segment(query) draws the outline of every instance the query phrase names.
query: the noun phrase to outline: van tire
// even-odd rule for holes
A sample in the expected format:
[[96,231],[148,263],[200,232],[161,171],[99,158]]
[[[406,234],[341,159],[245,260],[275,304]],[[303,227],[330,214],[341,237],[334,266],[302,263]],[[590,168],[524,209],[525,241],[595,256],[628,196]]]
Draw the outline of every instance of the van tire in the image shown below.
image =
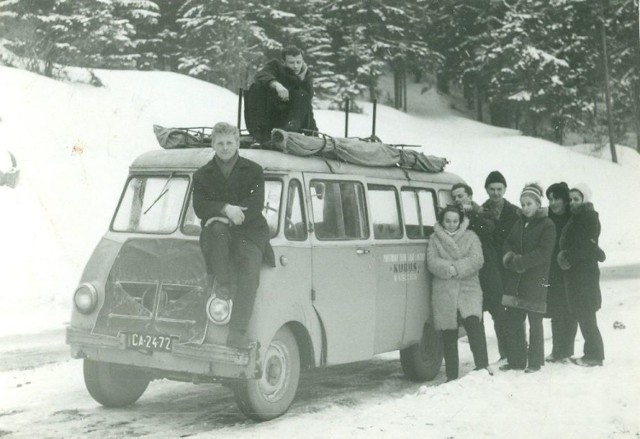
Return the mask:
[[84,379],[86,387],[92,397],[103,406],[115,408],[128,406],[138,400],[147,389],[150,379],[147,375],[140,371],[135,370],[135,368],[112,363],[101,362],[85,359],[83,367]]
[[441,335],[439,331],[436,331],[430,323],[426,323],[424,327],[423,334],[420,342],[404,349],[400,350],[400,359],[402,368],[405,375],[411,380],[417,382],[429,381],[435,378],[439,372],[443,361],[443,348]]
[[237,405],[246,416],[257,421],[264,421],[276,418],[286,412],[294,399],[297,390],[300,374],[300,358],[299,349],[295,337],[288,327],[284,326],[277,331],[267,349],[262,364],[262,378],[240,381],[235,384],[234,389]]

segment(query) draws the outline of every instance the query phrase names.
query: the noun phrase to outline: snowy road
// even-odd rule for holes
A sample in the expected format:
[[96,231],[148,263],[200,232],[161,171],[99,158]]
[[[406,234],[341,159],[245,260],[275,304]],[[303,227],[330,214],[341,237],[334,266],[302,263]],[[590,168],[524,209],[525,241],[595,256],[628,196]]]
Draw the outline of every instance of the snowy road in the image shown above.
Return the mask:
[[[244,417],[236,407],[232,392],[219,385],[198,385],[170,382],[165,380],[152,382],[148,390],[138,403],[128,409],[104,409],[92,400],[86,391],[82,379],[82,361],[69,360],[67,346],[63,344],[63,331],[43,335],[48,339],[54,334],[58,336],[58,340],[49,344],[32,342],[34,348],[2,352],[0,362],[0,387],[2,394],[0,408],[0,437],[61,437],[93,435],[99,437],[141,436],[154,433],[177,437],[223,428],[256,425]],[[353,407],[383,395],[394,397],[416,391],[419,386],[405,379],[402,374],[397,352],[371,361],[308,371],[303,374],[295,402],[287,416],[318,412],[329,407],[342,406]],[[432,385],[440,384],[443,379],[436,379]],[[29,336],[37,339],[41,334]]]
[[[288,414],[272,423],[257,424],[244,418],[235,405],[233,394],[227,389],[218,385],[197,385],[164,381],[154,381],[138,403],[127,409],[105,409],[92,400],[85,389],[82,377],[82,362],[69,359],[63,330],[0,338],[0,438],[117,437],[143,436],[164,437],[184,437],[201,434],[215,430],[215,436],[228,436],[242,434],[249,436],[272,436],[268,426],[296,425],[307,419],[318,420],[330,419],[334,411],[359,411],[405,399],[407,395],[423,394],[425,389],[405,379],[402,374],[397,353],[386,354],[370,361],[307,371],[303,374],[297,396]],[[636,285],[640,266],[619,270],[608,270],[603,279],[603,287],[611,292],[629,290],[623,285]],[[461,386],[472,367],[467,346],[461,346]],[[474,374],[468,374],[470,384],[486,378]],[[490,357],[496,352],[494,341],[490,336],[489,345]],[[440,386],[444,380],[441,374],[429,386]],[[608,297],[611,309],[618,305],[617,298]],[[581,343],[576,343],[577,352],[581,350]]]

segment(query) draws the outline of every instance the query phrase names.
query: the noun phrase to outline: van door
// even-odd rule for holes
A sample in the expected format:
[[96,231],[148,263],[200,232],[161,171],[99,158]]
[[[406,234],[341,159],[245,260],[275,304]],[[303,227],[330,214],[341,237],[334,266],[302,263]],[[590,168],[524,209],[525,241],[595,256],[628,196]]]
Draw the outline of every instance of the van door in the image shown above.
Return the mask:
[[415,260],[416,267],[415,274],[407,282],[407,307],[406,324],[404,336],[404,345],[408,345],[419,341],[422,335],[425,321],[431,318],[431,276],[426,267],[426,254],[428,238],[433,232],[433,227],[436,221],[436,193],[431,189],[416,186],[412,184],[401,187],[401,195],[405,232],[408,242],[406,247],[407,259]]
[[305,175],[310,215],[313,222],[312,253],[313,304],[321,319],[326,336],[326,364],[335,364],[367,359],[373,355],[375,315],[375,273],[369,227],[367,216],[364,186],[362,182],[333,175],[311,175]]
[[374,261],[376,268],[376,293],[375,330],[374,349],[376,353],[380,353],[398,349],[402,342],[405,325],[406,303],[406,288],[407,282],[411,282],[416,274],[417,266],[415,261],[407,258],[406,245],[403,241],[404,234],[401,221],[399,193],[398,189],[387,181],[368,179],[368,191],[369,210],[374,236]]

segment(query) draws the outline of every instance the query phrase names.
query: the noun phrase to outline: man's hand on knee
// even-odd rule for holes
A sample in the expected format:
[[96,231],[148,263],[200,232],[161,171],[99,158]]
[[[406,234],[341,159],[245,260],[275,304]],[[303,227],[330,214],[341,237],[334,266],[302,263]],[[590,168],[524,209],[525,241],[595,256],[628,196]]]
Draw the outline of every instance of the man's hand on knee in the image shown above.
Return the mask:
[[230,224],[230,220],[228,218],[224,217],[211,217],[206,221],[205,226],[206,227],[213,223],[217,221],[218,222],[229,225]]
[[239,225],[243,223],[245,219],[244,212],[247,208],[246,207],[236,206],[228,204],[224,209],[224,213],[234,225]]

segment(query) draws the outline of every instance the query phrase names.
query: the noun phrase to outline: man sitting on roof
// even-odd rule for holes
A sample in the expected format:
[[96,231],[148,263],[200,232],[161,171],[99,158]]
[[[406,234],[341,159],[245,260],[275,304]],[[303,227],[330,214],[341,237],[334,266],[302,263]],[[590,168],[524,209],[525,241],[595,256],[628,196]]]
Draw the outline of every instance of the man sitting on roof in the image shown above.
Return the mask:
[[317,131],[317,126],[313,115],[312,100],[314,93],[312,75],[304,61],[302,53],[296,46],[286,46],[282,52],[282,60],[276,59],[271,60],[256,74],[254,82],[247,93],[245,104],[245,121],[250,132],[256,141],[261,142],[269,141],[272,128],[278,128],[288,131],[314,134],[304,130]]
[[[196,171],[193,178],[193,206],[202,226],[200,242],[213,295],[218,299],[226,300],[231,311],[228,345],[236,347],[245,347],[249,344],[245,333],[253,308],[259,281],[260,270],[264,255],[273,257],[269,243],[269,227],[262,213],[264,202],[264,180],[262,166],[238,155],[239,133],[238,128],[221,121],[213,127],[211,144],[215,154],[213,159]],[[236,305],[231,308],[232,298]]]

